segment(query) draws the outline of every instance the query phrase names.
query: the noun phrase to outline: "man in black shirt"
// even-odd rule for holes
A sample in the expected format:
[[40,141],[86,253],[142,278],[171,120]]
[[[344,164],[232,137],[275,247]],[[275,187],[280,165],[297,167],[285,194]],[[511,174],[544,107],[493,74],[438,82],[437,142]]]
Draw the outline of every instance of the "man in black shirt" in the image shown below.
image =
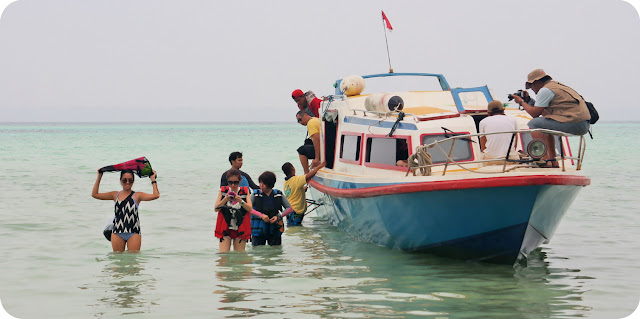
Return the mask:
[[[229,161],[231,164],[231,169],[235,169],[240,170],[243,164],[242,152],[232,152],[229,156]],[[241,171],[242,177],[239,187],[246,186],[252,189],[259,189],[259,186],[254,183],[251,178],[247,173]],[[227,181],[227,175],[226,177],[228,171],[225,171],[221,177],[220,186],[228,186]]]

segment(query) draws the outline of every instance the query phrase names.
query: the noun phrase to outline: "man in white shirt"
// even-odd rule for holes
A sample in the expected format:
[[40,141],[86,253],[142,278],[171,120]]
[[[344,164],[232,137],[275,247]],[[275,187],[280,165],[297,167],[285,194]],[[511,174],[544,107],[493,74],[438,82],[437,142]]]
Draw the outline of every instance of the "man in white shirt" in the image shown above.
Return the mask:
[[[480,121],[479,126],[480,133],[489,133],[505,131],[513,131],[517,129],[517,123],[515,118],[504,115],[504,107],[501,101],[494,100],[488,104],[488,117]],[[497,134],[482,136],[480,138],[480,144],[483,159],[502,159],[506,157],[513,134],[508,134]],[[517,158],[516,147],[517,139],[514,139],[513,143],[509,152],[510,157]]]

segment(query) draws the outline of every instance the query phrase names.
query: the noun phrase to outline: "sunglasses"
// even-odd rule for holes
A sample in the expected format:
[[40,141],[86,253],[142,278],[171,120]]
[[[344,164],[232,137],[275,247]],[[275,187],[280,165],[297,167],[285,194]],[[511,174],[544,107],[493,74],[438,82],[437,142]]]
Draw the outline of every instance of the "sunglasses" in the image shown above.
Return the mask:
[[239,185],[240,181],[233,181],[229,180],[227,181],[229,185]]
[[133,183],[134,181],[134,179],[132,178],[124,178],[120,181],[123,183]]
[[302,119],[301,117],[298,117],[297,120],[298,123],[301,123]]

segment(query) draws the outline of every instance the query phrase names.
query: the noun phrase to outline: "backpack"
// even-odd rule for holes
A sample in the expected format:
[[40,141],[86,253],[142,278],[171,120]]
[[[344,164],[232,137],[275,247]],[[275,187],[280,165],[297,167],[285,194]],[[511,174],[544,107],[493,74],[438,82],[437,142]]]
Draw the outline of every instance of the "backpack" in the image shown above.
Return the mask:
[[[580,96],[587,106],[591,119],[590,117],[589,123],[591,124],[595,124],[599,119],[599,115],[593,104],[591,102],[587,102],[581,94]],[[576,98],[567,91],[563,89],[563,91],[567,93],[571,96],[578,102],[578,99]],[[559,84],[568,88],[570,88],[569,87],[561,83],[557,82]],[[592,134],[589,131],[590,135]]]
[[592,103],[585,100],[585,102],[586,104],[591,117],[589,121],[590,123],[591,124],[595,124],[599,119],[599,115],[597,111]]

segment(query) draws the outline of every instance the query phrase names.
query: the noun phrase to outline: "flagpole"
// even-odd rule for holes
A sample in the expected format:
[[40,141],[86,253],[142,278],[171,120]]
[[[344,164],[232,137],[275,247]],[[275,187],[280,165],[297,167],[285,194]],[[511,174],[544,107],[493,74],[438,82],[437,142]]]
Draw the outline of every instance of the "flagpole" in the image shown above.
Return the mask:
[[393,73],[393,70],[391,66],[389,50],[388,46],[388,42],[387,38],[385,21],[383,17],[382,20],[383,24],[383,30],[385,37],[386,48],[388,57],[389,67],[389,73]]

